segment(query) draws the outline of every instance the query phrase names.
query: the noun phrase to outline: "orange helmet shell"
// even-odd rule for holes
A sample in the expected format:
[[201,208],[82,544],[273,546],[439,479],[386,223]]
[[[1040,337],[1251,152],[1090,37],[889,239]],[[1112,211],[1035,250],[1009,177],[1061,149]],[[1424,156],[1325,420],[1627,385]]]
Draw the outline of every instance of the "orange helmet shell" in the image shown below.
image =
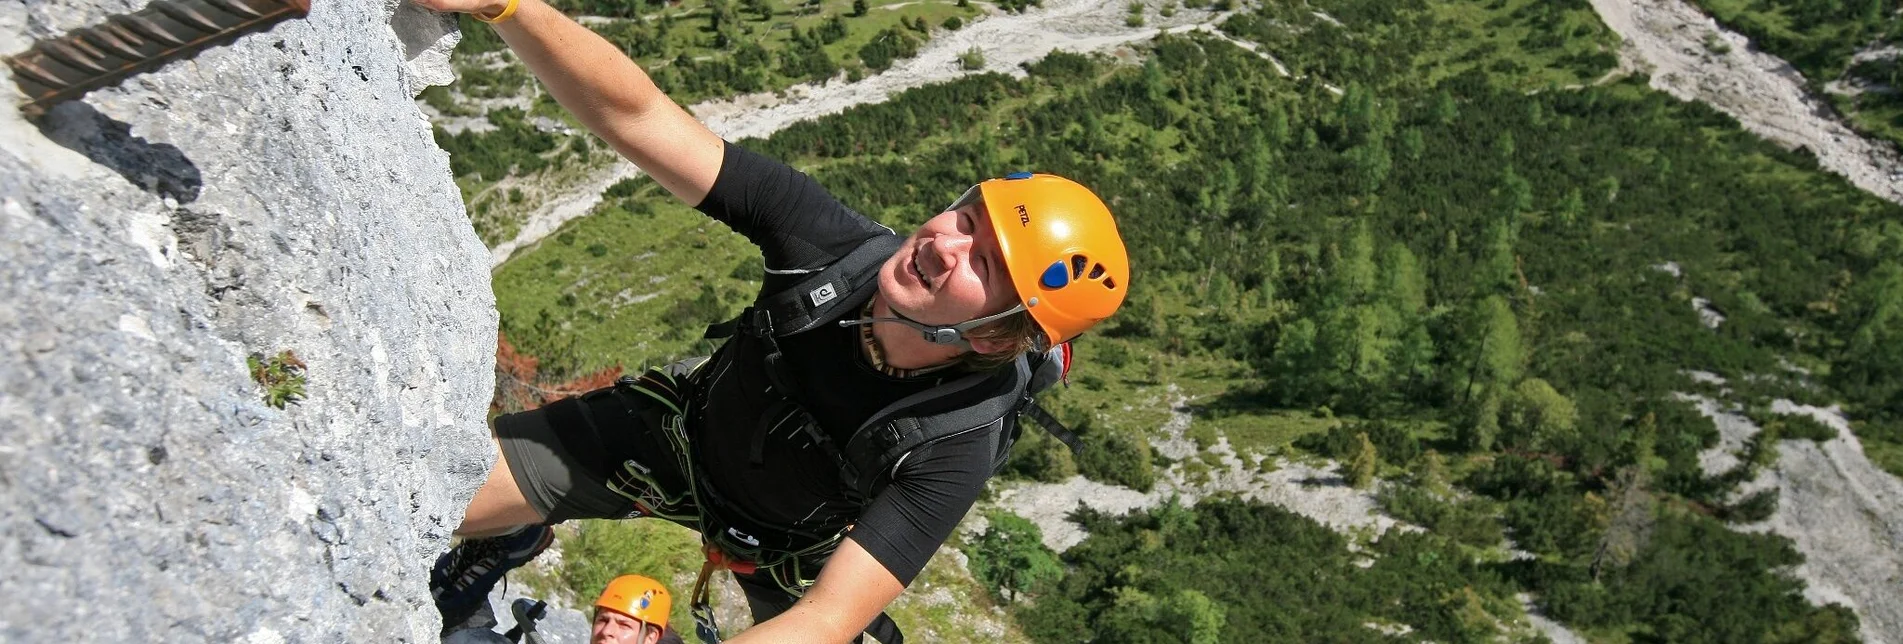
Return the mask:
[[623,575],[612,580],[594,604],[597,608],[615,611],[661,628],[666,626],[671,608],[671,597],[667,589],[656,580],[641,575]]
[[1093,192],[1078,183],[1055,175],[1019,172],[975,185],[960,202],[968,202],[974,190],[982,197],[1014,287],[1026,309],[1051,344],[1067,341],[1111,316],[1125,299],[1131,272],[1127,252],[1109,209]]

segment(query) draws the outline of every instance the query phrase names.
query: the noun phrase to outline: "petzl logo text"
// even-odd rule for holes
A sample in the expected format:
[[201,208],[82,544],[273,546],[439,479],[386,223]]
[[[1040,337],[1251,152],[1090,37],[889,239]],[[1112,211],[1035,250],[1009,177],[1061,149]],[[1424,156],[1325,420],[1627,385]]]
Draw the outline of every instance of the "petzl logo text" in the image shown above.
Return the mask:
[[1015,208],[1022,227],[1023,226],[1028,226],[1029,222],[1029,217],[1027,209],[1024,204],[1018,204]]

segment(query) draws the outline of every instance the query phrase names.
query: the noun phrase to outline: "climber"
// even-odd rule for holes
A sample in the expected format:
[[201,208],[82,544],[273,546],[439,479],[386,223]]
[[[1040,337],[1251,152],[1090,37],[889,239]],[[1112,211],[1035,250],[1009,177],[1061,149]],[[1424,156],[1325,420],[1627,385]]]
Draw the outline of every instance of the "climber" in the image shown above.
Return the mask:
[[[623,575],[611,581],[595,601],[590,640],[595,644],[684,644],[677,632],[667,627],[672,601],[668,590],[656,580],[641,575]],[[547,607],[544,602],[518,598],[511,606],[516,624],[504,635],[493,630],[497,623],[486,600],[476,615],[442,638],[442,644],[540,644],[545,640],[537,635],[536,622],[542,618]]]
[[708,560],[690,602],[703,640],[720,637],[704,598],[709,569],[731,569],[748,599],[756,624],[730,642],[846,642],[865,632],[887,644],[898,644],[898,632],[881,612],[911,581],[974,502],[1015,435],[1015,415],[1029,398],[1027,354],[1042,356],[1112,315],[1125,298],[1131,273],[1126,250],[1107,207],[1089,189],[1059,176],[1023,173],[981,182],[905,238],[845,207],[804,173],[722,140],[657,89],[642,69],[611,44],[539,0],[413,0],[429,9],[472,13],[492,26],[566,109],[676,197],[741,233],[762,250],[766,272],[759,300],[722,332],[731,334],[711,359],[682,361],[540,409],[498,417],[493,425],[499,456],[456,532],[468,538],[437,560],[430,585],[447,623],[455,623],[510,569],[526,563],[549,544],[549,526],[571,519],[658,517],[701,531]]
[[667,624],[672,604],[671,596],[665,587],[653,579],[638,575],[623,575],[611,581],[595,602],[591,639],[592,644],[678,644],[681,640]]

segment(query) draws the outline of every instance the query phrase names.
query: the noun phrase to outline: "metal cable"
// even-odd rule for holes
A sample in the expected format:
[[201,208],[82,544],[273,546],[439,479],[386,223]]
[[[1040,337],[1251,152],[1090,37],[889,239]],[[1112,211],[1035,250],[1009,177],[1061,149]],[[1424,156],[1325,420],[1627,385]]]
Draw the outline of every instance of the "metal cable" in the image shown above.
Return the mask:
[[230,43],[242,35],[267,30],[281,21],[307,16],[310,0],[154,0],[138,12],[110,17],[103,23],[37,42],[31,49],[7,59],[16,83],[28,99],[19,106],[22,114],[37,118],[50,106],[177,60],[192,57],[206,48]]

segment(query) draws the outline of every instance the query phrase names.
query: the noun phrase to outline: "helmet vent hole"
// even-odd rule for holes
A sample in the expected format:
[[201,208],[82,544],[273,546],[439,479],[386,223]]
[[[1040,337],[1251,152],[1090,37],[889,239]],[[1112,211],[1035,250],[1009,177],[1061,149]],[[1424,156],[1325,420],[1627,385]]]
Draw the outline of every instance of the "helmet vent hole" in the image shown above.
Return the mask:
[[1089,279],[1096,280],[1102,278],[1106,272],[1105,267],[1101,264],[1095,264],[1092,269],[1089,275]]
[[1085,256],[1079,255],[1073,255],[1071,259],[1072,275],[1073,280],[1082,278],[1086,267],[1090,262]]
[[1107,289],[1114,290],[1117,288],[1114,278],[1106,278],[1101,281]]

